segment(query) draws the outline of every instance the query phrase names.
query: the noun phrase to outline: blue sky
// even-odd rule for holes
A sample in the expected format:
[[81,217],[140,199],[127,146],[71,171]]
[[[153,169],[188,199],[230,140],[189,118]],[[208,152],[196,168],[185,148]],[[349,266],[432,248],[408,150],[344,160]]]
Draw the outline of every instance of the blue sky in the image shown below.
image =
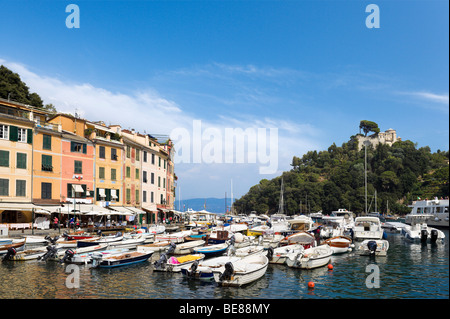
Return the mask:
[[[174,128],[181,127],[191,132],[194,120],[200,120],[204,128],[214,128],[223,133],[226,128],[278,128],[278,172],[269,175],[259,174],[258,164],[242,163],[180,163],[176,168],[182,198],[207,197],[222,197],[233,179],[233,195],[238,198],[262,178],[271,178],[288,169],[293,155],[300,156],[308,150],[323,150],[333,143],[340,145],[358,131],[359,121],[365,119],[377,122],[383,131],[393,127],[401,138],[417,142],[419,147],[429,145],[433,151],[449,149],[449,34],[448,1],[411,1],[407,0],[373,1],[352,0],[320,1],[306,0],[226,1],[25,1],[0,0],[1,21],[0,63],[18,72],[31,89],[39,93],[46,103],[52,103],[61,111],[73,112],[76,108],[84,117],[151,133],[170,134]],[[66,28],[66,5],[76,3],[80,9],[80,29]],[[366,28],[366,5],[376,3],[380,9],[380,29]]]

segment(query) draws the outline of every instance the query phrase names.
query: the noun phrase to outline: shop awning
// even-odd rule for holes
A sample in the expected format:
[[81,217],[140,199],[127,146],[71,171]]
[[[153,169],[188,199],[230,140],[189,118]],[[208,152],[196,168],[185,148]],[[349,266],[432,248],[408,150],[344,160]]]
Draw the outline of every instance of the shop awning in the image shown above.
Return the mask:
[[84,193],[84,190],[82,186],[77,184],[72,184],[72,186],[73,190],[77,193]]
[[110,214],[113,215],[130,215],[128,216],[134,215],[133,212],[132,212],[126,208],[122,206],[109,206],[110,210]]
[[140,209],[133,207],[126,206],[125,208],[129,209],[131,211],[136,214],[140,215],[142,214],[146,214],[146,212]]
[[38,207],[31,203],[10,203],[0,202],[0,211],[10,210],[15,211],[32,211],[34,207],[35,208]]

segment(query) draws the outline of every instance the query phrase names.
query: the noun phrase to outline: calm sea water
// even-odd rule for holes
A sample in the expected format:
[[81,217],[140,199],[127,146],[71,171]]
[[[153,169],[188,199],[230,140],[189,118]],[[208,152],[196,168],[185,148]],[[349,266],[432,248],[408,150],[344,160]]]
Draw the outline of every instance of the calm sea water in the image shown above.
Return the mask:
[[[11,298],[54,299],[225,299],[233,298],[246,299],[350,299],[449,299],[449,231],[445,229],[446,239],[444,245],[425,245],[406,243],[399,234],[388,234],[390,245],[387,257],[377,257],[373,259],[351,253],[332,257],[334,269],[330,271],[325,267],[312,270],[299,270],[280,265],[269,265],[266,275],[259,280],[241,288],[219,287],[214,282],[210,283],[187,280],[181,274],[153,272],[151,262],[144,263],[113,269],[93,269],[83,266],[79,267],[80,288],[67,288],[66,281],[69,275],[66,271],[67,265],[51,262],[30,261],[24,262],[8,262],[0,264],[0,298],[5,299]],[[367,288],[365,279],[372,274],[366,271],[366,266],[376,264],[379,268],[380,288]],[[316,287],[312,290],[307,287],[308,281],[313,281]],[[154,255],[152,260],[157,260],[159,255]]]

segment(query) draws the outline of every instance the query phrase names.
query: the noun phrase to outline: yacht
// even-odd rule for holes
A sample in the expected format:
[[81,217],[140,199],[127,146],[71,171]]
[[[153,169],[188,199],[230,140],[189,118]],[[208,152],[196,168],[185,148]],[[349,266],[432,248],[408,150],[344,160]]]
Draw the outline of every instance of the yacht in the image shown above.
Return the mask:
[[355,217],[355,220],[353,230],[354,240],[378,239],[382,239],[384,235],[384,231],[381,224],[380,219],[376,217],[366,216]]
[[435,198],[434,200],[421,200],[415,201],[410,205],[409,205],[412,209],[410,214],[406,215],[405,222],[407,224],[412,225],[417,215],[425,215],[428,217],[423,220],[428,226],[435,227],[449,228],[449,199],[439,199]]

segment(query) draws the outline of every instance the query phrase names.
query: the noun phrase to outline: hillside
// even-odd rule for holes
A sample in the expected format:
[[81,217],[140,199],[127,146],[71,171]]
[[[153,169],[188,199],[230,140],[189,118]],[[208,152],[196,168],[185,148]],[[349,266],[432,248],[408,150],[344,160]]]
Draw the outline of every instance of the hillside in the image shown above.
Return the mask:
[[[364,213],[365,205],[364,169],[365,157],[364,148],[358,152],[356,136],[352,136],[350,140],[339,147],[333,143],[327,150],[319,151],[309,151],[301,158],[294,156],[291,164],[292,169],[271,180],[264,179],[254,186],[242,197],[235,202],[235,208],[238,213],[254,211],[261,213],[277,213],[279,204],[281,177],[284,181],[284,212],[290,214],[322,211],[326,213],[342,208],[346,208],[356,213]],[[391,213],[406,214],[411,210],[405,205],[418,198],[445,197],[449,195],[449,151],[432,153],[429,147],[422,147],[418,149],[414,143],[408,140],[395,142],[392,146],[380,144],[375,148],[370,145],[367,149],[367,162],[368,206],[372,202],[369,211],[374,211],[374,203],[373,199],[376,189],[377,193],[377,207],[379,212],[386,212],[387,205]]]

